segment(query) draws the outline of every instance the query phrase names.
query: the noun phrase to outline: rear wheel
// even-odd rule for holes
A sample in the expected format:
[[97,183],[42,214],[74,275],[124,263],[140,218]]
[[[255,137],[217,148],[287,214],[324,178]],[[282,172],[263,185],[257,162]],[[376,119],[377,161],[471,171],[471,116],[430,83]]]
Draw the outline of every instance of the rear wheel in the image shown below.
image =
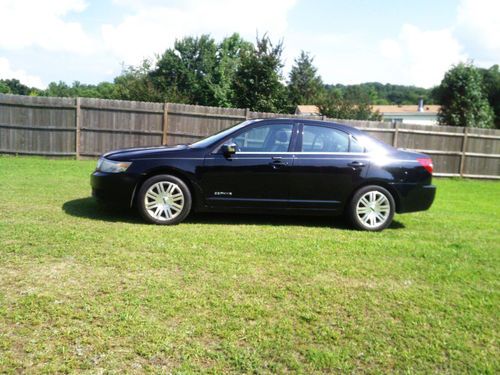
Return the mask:
[[395,210],[395,204],[394,199],[390,193],[385,188],[374,185],[366,186],[358,190],[354,195],[349,205],[348,212],[350,220],[354,226],[358,229],[370,231],[379,231],[385,229],[391,224]]
[[171,225],[176,224],[184,220],[190,212],[192,201],[190,191],[184,182],[180,179],[174,176],[168,175],[157,175],[145,181],[140,190],[138,196],[138,204],[139,210],[144,219],[152,223],[166,225]]

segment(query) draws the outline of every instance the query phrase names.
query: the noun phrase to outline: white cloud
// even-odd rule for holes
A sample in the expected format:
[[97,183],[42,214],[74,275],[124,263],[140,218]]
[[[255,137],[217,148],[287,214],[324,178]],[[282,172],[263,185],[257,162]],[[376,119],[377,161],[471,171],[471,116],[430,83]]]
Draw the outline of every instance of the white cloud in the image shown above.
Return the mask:
[[128,64],[136,64],[142,59],[164,51],[168,47],[172,46],[175,39],[190,35],[198,35],[209,32],[214,38],[221,38],[233,32],[237,32],[247,39],[254,40],[257,31],[261,34],[269,32],[272,37],[283,35],[287,27],[287,13],[295,4],[297,0],[278,0],[274,1],[256,0],[251,2],[240,0],[218,0],[214,1],[192,0],[184,1],[171,6],[163,5],[157,1],[116,0],[115,3],[128,8],[132,11],[117,25],[106,24],[102,26],[102,37],[107,48]]
[[11,67],[9,62],[7,58],[0,57],[0,79],[13,79],[13,78],[17,79],[22,83],[26,85],[31,87],[35,87],[43,89],[45,86],[40,78],[37,76],[27,74],[25,71],[20,69],[16,70]]
[[480,56],[480,60],[500,61],[500,23],[499,19],[500,13],[500,1],[496,0],[462,0],[458,6],[457,17],[456,33],[472,51],[476,53]]
[[379,48],[380,58],[385,59],[386,69],[406,83],[424,87],[430,87],[434,85],[439,84],[445,72],[454,64],[467,59],[467,55],[463,52],[463,48],[454,35],[451,28],[436,30],[422,30],[415,26],[410,24],[404,24],[397,39],[388,39],[384,40],[379,43]]
[[85,1],[81,0],[0,0],[0,48],[9,49],[19,49],[36,46],[51,51],[66,51],[80,53],[88,53],[93,51],[93,44],[91,39],[87,36],[79,23],[75,22],[66,22],[63,18],[69,13],[74,12],[78,13],[83,11],[86,7]]
[[[325,83],[344,82],[356,80],[355,74],[360,72],[355,72],[353,67],[361,57],[360,51],[352,46],[359,46],[361,42],[358,36],[346,33],[324,33],[320,34],[312,32],[297,32],[290,30],[285,34],[284,44],[285,76],[289,72],[295,60],[300,54],[302,50],[308,52],[314,59],[313,63],[318,69],[318,73],[322,78]],[[349,64],[343,64],[347,60],[351,60],[352,57],[353,61]]]

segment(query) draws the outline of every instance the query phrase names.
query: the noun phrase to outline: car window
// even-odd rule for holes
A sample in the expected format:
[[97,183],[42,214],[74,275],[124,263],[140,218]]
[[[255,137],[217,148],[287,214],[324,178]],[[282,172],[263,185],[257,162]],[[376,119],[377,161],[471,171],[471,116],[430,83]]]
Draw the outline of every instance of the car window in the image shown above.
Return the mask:
[[352,136],[342,131],[327,127],[322,126],[305,125],[303,126],[302,147],[302,152],[364,152],[364,147],[359,144]]
[[229,141],[236,143],[240,152],[287,152],[288,150],[291,137],[293,125],[291,124],[281,124],[277,125],[264,125],[252,128],[239,134],[239,135]]
[[350,140],[349,152],[357,153],[361,153],[365,152],[365,150],[363,146],[354,138],[351,135]]

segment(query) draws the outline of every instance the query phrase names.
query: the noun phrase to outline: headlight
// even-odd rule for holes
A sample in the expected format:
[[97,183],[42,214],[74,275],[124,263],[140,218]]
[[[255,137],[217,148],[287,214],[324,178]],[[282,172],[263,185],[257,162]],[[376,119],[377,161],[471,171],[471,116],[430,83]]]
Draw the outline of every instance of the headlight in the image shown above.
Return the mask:
[[133,163],[131,162],[126,162],[114,161],[102,158],[100,158],[97,163],[97,168],[95,169],[102,172],[111,173],[118,173],[126,171],[128,167]]

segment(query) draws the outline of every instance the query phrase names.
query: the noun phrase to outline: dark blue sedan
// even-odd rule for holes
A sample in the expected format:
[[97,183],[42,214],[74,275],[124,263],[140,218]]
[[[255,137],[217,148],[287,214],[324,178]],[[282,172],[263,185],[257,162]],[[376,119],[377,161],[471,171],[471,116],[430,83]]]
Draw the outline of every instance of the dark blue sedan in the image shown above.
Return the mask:
[[168,146],[119,150],[106,153],[99,159],[96,170],[91,177],[92,193],[98,200],[137,207],[144,219],[154,224],[175,224],[184,220],[191,211],[318,214],[325,215],[345,214],[356,228],[373,231],[381,230],[389,226],[395,214],[426,210],[431,206],[437,189],[431,184],[433,167],[431,158],[424,154],[399,150],[381,142],[354,128],[336,123],[298,119],[265,119],[247,121],[190,145]]

